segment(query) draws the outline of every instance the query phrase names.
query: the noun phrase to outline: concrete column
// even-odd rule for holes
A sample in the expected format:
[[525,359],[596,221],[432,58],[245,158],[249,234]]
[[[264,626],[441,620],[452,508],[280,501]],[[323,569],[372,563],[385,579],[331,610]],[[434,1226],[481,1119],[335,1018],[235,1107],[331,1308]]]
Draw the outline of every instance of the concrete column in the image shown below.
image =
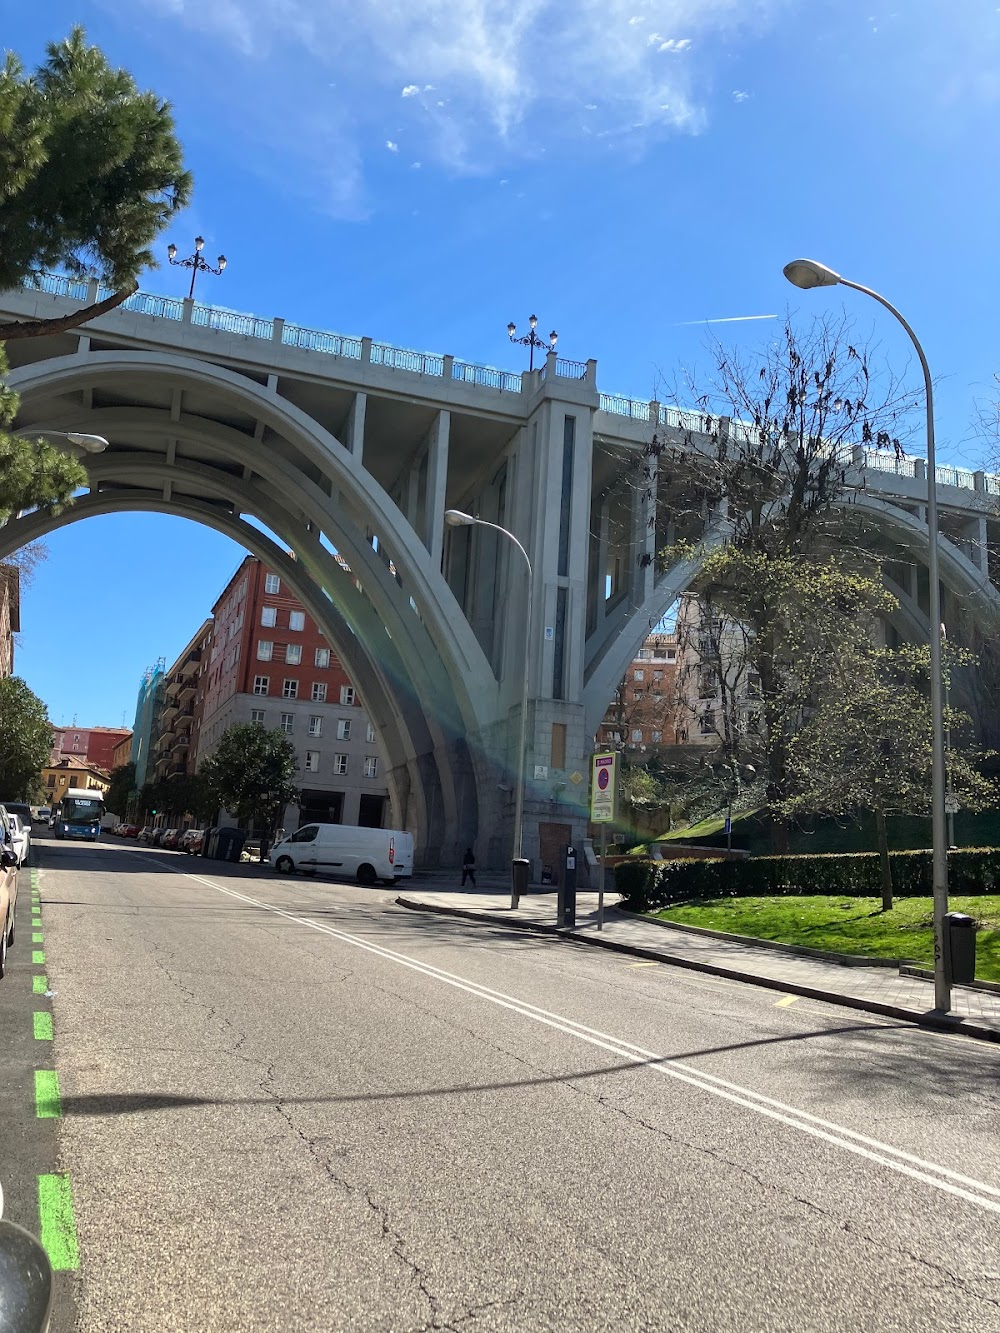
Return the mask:
[[367,394],[358,391],[354,396],[346,421],[344,443],[354,462],[360,467],[363,462]]
[[606,615],[607,603],[607,582],[609,547],[610,505],[609,496],[605,495],[602,501],[599,512],[598,545],[597,598],[595,628],[595,632],[603,622]]
[[284,319],[280,317],[274,317],[272,321],[272,341],[280,345],[283,341],[283,335],[285,323]]
[[419,461],[414,461],[406,475],[404,496],[405,500],[404,511],[407,519],[411,526],[416,530],[419,502]]
[[438,413],[429,435],[425,504],[426,524],[426,544],[435,567],[440,567],[443,554],[444,528],[444,512],[446,505],[450,428],[450,411],[443,410]]
[[971,545],[970,557],[972,561],[984,576],[989,577],[987,541],[988,543],[987,522],[986,517],[976,516],[969,520],[967,527],[968,539]]

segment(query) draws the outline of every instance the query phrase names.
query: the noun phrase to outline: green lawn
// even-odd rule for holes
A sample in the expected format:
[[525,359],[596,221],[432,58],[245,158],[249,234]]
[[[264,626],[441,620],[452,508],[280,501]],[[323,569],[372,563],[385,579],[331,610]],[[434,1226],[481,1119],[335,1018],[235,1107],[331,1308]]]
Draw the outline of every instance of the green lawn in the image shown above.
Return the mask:
[[[928,898],[897,899],[892,912],[882,913],[878,898],[845,898],[834,896],[752,897],[712,900],[667,908],[655,914],[665,920],[823,950],[871,956],[905,958],[927,967],[933,967],[932,899]],[[971,915],[978,924],[976,978],[1000,983],[1000,895],[950,898],[950,909]]]

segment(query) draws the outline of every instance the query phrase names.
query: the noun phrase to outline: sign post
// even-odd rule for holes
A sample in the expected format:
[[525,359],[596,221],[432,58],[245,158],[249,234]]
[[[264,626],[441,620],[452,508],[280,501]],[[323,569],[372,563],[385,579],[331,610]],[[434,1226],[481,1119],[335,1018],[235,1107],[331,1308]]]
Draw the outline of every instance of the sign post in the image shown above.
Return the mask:
[[591,783],[591,804],[590,813],[591,823],[601,824],[598,914],[598,929],[603,930],[604,897],[606,868],[607,824],[614,822],[617,790],[617,752],[594,754],[592,758]]

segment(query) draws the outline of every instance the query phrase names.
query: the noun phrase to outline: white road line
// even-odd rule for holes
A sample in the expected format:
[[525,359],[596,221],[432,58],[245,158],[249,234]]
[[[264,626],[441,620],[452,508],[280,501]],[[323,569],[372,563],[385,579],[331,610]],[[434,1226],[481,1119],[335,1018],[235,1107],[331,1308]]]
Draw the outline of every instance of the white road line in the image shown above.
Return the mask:
[[1000,1189],[886,1144],[742,1086],[596,1030],[524,1001],[323,923],[316,922],[243,893],[219,885],[201,875],[180,871],[176,872],[221,893],[422,974],[628,1060],[639,1058],[653,1062],[645,1066],[649,1071],[680,1081],[920,1182],[968,1201],[990,1212],[1000,1214]]

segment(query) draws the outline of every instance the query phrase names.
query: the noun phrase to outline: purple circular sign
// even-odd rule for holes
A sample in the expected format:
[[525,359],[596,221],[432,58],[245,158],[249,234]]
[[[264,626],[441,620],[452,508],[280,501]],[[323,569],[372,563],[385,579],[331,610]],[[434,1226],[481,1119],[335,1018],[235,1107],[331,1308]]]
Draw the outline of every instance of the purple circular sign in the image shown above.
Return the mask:
[[609,781],[609,773],[607,768],[603,768],[599,770],[597,777],[597,781],[599,788],[603,791],[608,787]]

